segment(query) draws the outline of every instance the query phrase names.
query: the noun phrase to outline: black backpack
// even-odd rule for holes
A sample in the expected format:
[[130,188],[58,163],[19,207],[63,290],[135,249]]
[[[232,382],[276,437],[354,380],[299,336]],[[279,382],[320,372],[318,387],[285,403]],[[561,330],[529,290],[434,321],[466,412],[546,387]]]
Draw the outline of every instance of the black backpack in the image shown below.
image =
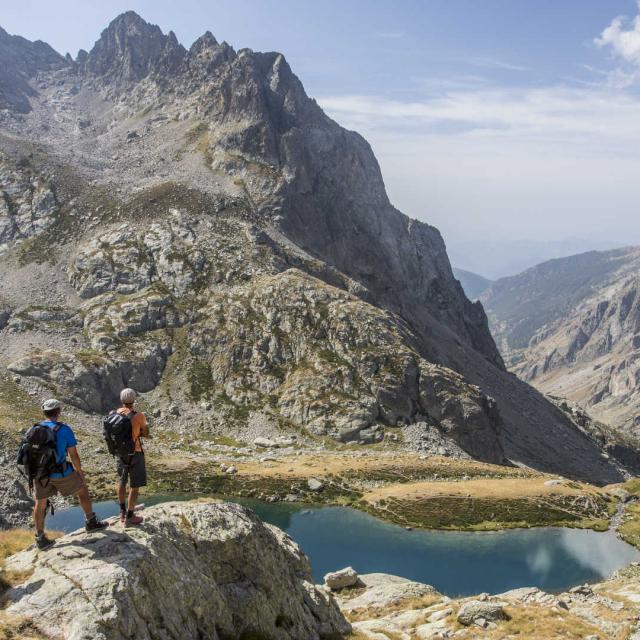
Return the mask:
[[132,455],[135,451],[135,443],[132,436],[132,428],[131,417],[135,414],[124,415],[117,412],[112,412],[103,420],[103,434],[108,450],[111,455],[118,456],[122,458]]
[[45,487],[51,473],[63,473],[66,467],[66,463],[59,463],[57,454],[56,441],[56,434],[63,425],[57,422],[54,427],[49,427],[41,423],[34,424],[26,433],[18,452],[17,464],[24,468],[24,473],[28,480],[29,490],[33,491],[34,482],[39,482]]

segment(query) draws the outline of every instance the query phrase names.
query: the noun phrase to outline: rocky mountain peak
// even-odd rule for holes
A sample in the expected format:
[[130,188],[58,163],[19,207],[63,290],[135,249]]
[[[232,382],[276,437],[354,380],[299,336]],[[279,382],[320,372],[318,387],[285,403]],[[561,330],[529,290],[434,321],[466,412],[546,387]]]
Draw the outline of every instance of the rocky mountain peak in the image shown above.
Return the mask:
[[188,54],[188,62],[189,70],[193,73],[208,76],[213,73],[220,64],[231,61],[235,56],[235,52],[232,47],[225,42],[219,43],[210,31],[207,31],[195,41],[190,48]]
[[219,45],[212,32],[208,30],[194,42],[190,49],[190,54],[196,54],[206,49],[212,49],[218,47]]
[[133,11],[128,11],[115,18],[102,33],[100,38],[89,53],[83,67],[85,71],[91,74],[115,80],[136,81],[153,74],[174,73],[185,58],[186,52],[172,31],[165,35],[159,26],[148,23]]
[[41,41],[32,42],[22,37],[9,34],[4,29],[0,28],[0,108],[10,108],[22,113],[30,111],[29,97],[34,95],[35,91],[29,82],[38,72],[54,70],[68,66],[68,62],[49,45]]

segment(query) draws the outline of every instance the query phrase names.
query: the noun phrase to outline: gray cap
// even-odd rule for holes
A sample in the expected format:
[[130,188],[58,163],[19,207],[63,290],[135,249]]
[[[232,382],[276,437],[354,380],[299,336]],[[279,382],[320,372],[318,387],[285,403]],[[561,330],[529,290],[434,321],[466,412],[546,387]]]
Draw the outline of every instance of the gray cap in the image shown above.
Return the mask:
[[136,391],[130,388],[126,388],[121,391],[120,395],[120,399],[122,403],[127,404],[133,404],[135,401],[137,396]]
[[51,411],[57,409],[62,409],[62,403],[58,400],[54,398],[45,400],[42,404],[43,411]]

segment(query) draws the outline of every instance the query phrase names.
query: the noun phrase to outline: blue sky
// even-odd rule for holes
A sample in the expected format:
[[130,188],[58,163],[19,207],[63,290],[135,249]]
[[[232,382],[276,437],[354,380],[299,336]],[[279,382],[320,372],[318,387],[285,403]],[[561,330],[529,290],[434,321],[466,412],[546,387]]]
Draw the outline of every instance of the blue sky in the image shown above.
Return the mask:
[[19,3],[2,1],[0,24],[11,33],[46,40],[62,53],[90,47],[104,27],[116,14],[131,8],[166,30],[172,29],[186,46],[208,29],[237,48],[282,51],[310,94],[340,123],[361,132],[371,143],[379,159],[392,201],[405,213],[439,226],[459,266],[478,268],[477,261],[463,260],[489,241],[504,248],[577,236],[586,247],[640,242],[640,180],[640,20],[633,22],[640,9],[634,0],[325,0],[321,3],[302,0],[121,1],[25,0]]

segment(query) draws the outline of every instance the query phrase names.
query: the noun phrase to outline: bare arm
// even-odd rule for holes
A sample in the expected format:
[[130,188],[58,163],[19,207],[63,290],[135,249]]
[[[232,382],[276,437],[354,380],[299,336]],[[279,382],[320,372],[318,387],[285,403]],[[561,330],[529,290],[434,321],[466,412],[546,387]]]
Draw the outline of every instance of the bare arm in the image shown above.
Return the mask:
[[80,475],[84,475],[83,474],[80,457],[78,451],[76,447],[69,447],[68,452],[70,457],[74,468]]
[[140,425],[140,436],[143,437],[148,437],[149,435],[149,428],[148,424],[146,420],[146,416],[145,415],[143,424]]

